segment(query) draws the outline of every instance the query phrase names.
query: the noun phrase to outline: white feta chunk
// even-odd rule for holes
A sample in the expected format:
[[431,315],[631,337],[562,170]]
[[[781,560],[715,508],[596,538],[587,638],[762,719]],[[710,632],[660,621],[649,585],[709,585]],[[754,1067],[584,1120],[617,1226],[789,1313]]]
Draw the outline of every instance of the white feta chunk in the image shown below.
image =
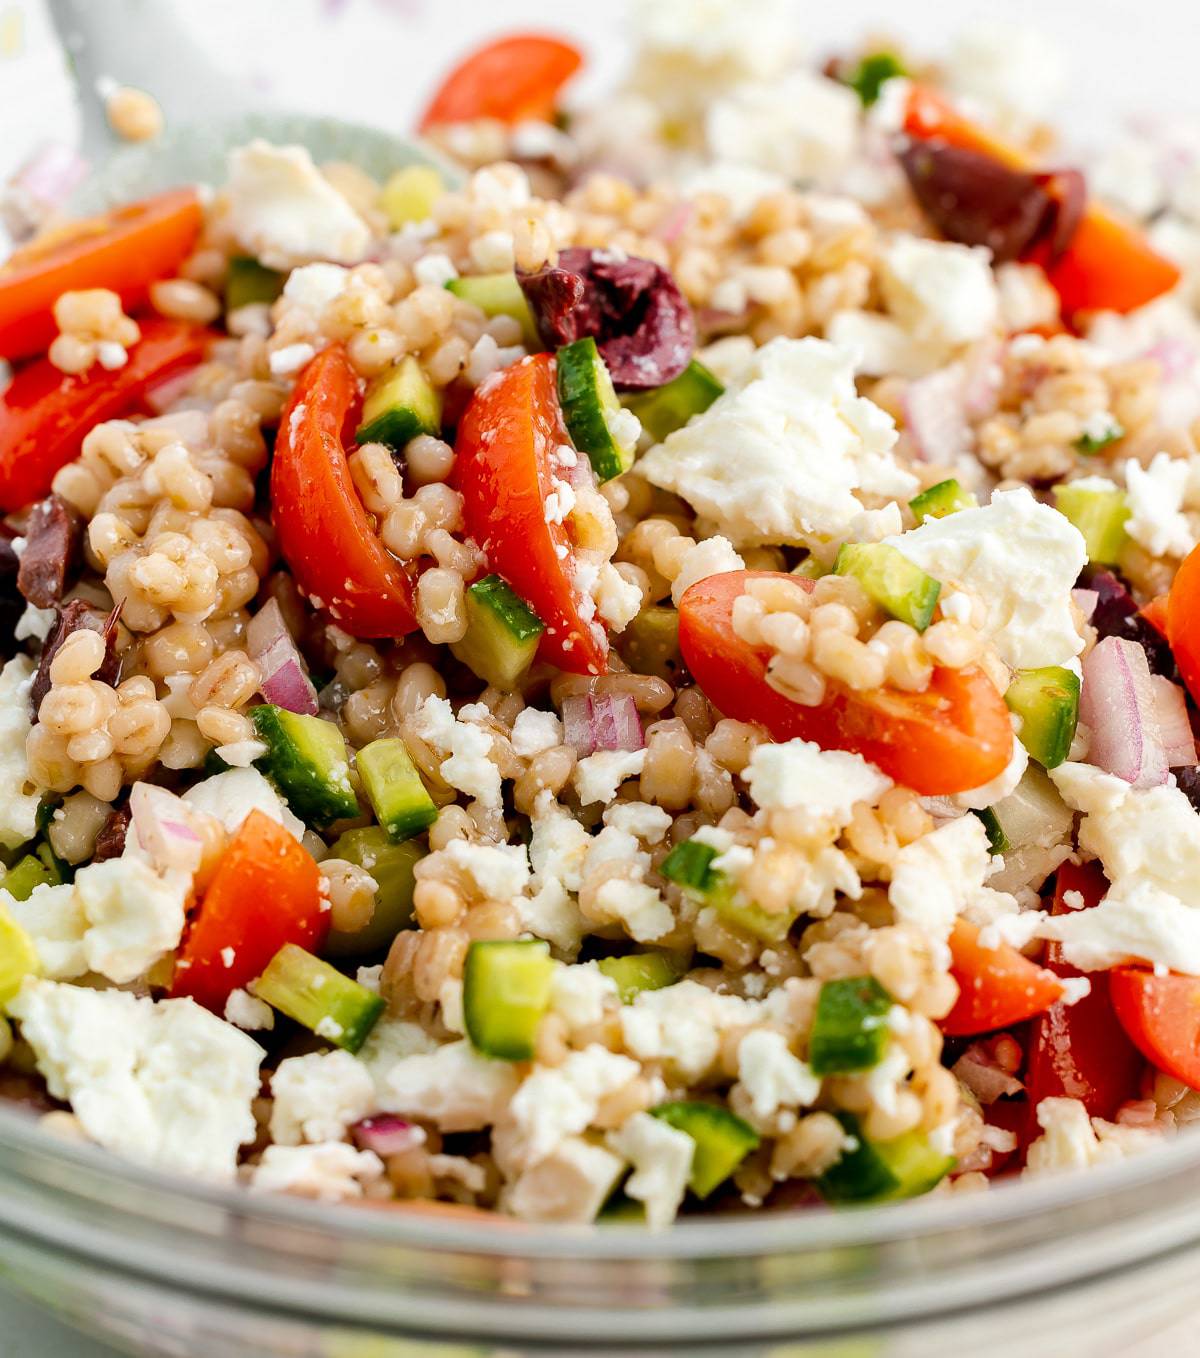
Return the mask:
[[350,1126],[370,1114],[375,1108],[375,1086],[368,1068],[345,1050],[332,1050],[287,1058],[280,1063],[271,1079],[272,1107],[269,1131],[274,1141],[283,1145],[341,1140]]
[[641,802],[615,802],[606,809],[603,815],[604,824],[652,844],[658,844],[663,840],[672,823],[672,817],[660,807]]
[[808,1065],[790,1051],[786,1038],[780,1033],[770,1029],[757,1029],[747,1034],[738,1046],[738,1079],[750,1097],[752,1111],[760,1123],[767,1124],[782,1110],[791,1110],[812,1105],[820,1094],[821,1080]]
[[997,322],[999,302],[988,250],[899,233],[883,248],[880,284],[888,311],[910,336],[919,342],[952,348],[978,340],[992,332]]
[[759,1002],[717,992],[694,981],[684,980],[671,986],[639,993],[631,1004],[622,1006],[620,1018],[626,1048],[642,1061],[663,1061],[680,1080],[689,1084],[698,1082],[717,1060],[722,1033],[731,1027],[750,1027],[762,1012]]
[[645,762],[646,750],[633,751],[600,750],[579,760],[572,776],[573,783],[582,805],[612,802],[621,783],[640,774]]
[[861,105],[856,93],[845,85],[813,72],[798,70],[775,82],[747,83],[712,101],[705,122],[707,146],[717,161],[739,162],[787,179],[818,180],[832,176],[853,156],[858,136]]
[[586,1224],[592,1222],[612,1192],[625,1168],[625,1160],[604,1148],[578,1137],[568,1137],[561,1141],[552,1153],[524,1170],[503,1192],[503,1208],[509,1214],[524,1221]]
[[551,995],[551,1010],[564,1021],[570,1031],[592,1026],[602,1020],[606,1003],[618,998],[617,983],[600,971],[596,961],[571,965],[556,965],[552,978]]
[[523,758],[529,759],[538,754],[562,744],[562,724],[556,713],[527,707],[520,712],[512,726],[511,741],[514,752]]
[[26,743],[31,727],[29,696],[35,669],[28,656],[19,655],[5,663],[0,673],[0,845],[13,849],[33,838],[37,832],[38,792],[30,784],[26,754]]
[[901,849],[893,861],[889,898],[899,921],[916,925],[936,939],[947,939],[959,914],[972,905],[996,906],[1001,912],[1016,909],[1016,901],[983,885],[992,867],[986,831],[980,818],[967,814],[947,822]]
[[794,739],[784,743],[766,743],[758,745],[751,756],[746,775],[751,797],[764,809],[802,808],[817,817],[830,820],[840,827],[849,824],[855,805],[862,802],[874,805],[892,785],[892,780],[857,754],[834,750],[825,750],[812,742]]
[[677,608],[683,596],[692,585],[713,575],[743,570],[746,565],[726,538],[718,535],[695,544],[684,554],[677,574],[672,582],[671,596]]
[[590,1126],[603,1099],[639,1076],[640,1068],[636,1061],[594,1043],[581,1051],[573,1051],[558,1067],[536,1067],[512,1097],[508,1115],[515,1131],[515,1139],[508,1156],[520,1168],[534,1164],[553,1152],[564,1139],[581,1133]]
[[347,1143],[335,1141],[314,1145],[269,1145],[250,1173],[249,1187],[256,1192],[282,1192],[329,1202],[362,1198],[365,1185],[383,1177],[385,1165],[374,1152],[357,1150]]
[[526,849],[521,844],[507,845],[478,844],[465,840],[457,839],[450,842],[442,852],[455,867],[476,886],[477,890],[485,897],[502,900],[510,900],[522,895],[529,880],[530,872]]
[[1125,526],[1129,536],[1153,556],[1186,556],[1196,544],[1196,537],[1183,510],[1191,473],[1188,459],[1171,457],[1167,452],[1159,452],[1145,468],[1131,458],[1124,463],[1127,503],[1131,514]]
[[260,1030],[273,1030],[275,1021],[275,1014],[270,1005],[243,989],[237,988],[231,991],[226,1001],[223,1016],[226,1022],[247,1031]]
[[280,824],[299,840],[304,836],[304,823],[291,813],[271,783],[256,768],[238,769],[224,771],[200,782],[183,794],[183,801],[196,810],[212,816],[231,834],[236,833],[252,810],[259,810]]
[[633,1165],[634,1171],[625,1184],[625,1194],[644,1204],[647,1225],[652,1229],[662,1229],[673,1221],[687,1189],[696,1144],[688,1134],[645,1112],[637,1112],[618,1129],[607,1134],[606,1140],[610,1147]]
[[444,1132],[480,1130],[493,1124],[504,1115],[521,1079],[512,1063],[491,1060],[478,1054],[466,1040],[441,1046],[431,1053],[411,1055],[394,1063],[381,1076],[380,1106],[382,1110],[432,1121]]
[[442,777],[454,788],[476,798],[486,807],[497,808],[501,803],[501,778],[497,767],[491,757],[492,738],[490,733],[478,724],[456,718],[448,700],[431,695],[416,715],[415,726],[418,735],[445,756],[439,768]]
[[341,265],[319,262],[293,269],[284,284],[283,296],[310,313],[315,318],[319,318],[327,305],[341,295],[348,285],[351,277],[350,271]]

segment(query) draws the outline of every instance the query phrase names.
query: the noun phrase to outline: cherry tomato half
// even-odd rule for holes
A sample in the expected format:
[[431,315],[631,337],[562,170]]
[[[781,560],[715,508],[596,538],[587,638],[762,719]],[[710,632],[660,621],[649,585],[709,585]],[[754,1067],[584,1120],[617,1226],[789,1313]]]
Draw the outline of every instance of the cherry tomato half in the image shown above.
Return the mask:
[[517,34],[494,41],[470,54],[450,72],[434,95],[420,121],[420,131],[442,124],[489,119],[511,124],[529,120],[552,121],[560,89],[580,67],[583,55],[572,44],[545,35]]

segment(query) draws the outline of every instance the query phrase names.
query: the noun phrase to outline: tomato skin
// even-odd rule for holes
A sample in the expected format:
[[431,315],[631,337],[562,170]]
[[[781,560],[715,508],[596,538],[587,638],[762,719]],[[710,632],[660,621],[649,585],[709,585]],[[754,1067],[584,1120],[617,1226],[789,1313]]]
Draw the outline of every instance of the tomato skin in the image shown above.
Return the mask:
[[222,1014],[229,994],[257,979],[280,948],[290,942],[314,952],[319,951],[330,929],[330,914],[320,894],[320,875],[315,861],[286,828],[257,809],[250,813],[224,854],[193,917],[180,950],[170,992],[172,996],[189,996],[217,1014]]
[[1108,973],[1112,1001],[1116,1014],[1128,1036],[1144,1056],[1156,1067],[1194,1089],[1200,1089],[1200,977],[1172,974],[1160,976],[1145,967],[1120,966]]
[[[1055,261],[1048,258],[1044,249],[1034,252],[1035,262],[1041,263],[1059,296],[1063,314],[1069,318],[1083,311],[1111,310],[1123,313],[1134,310],[1173,288],[1182,276],[1177,266],[1152,248],[1143,233],[1132,224],[1126,224],[1098,204],[1089,201],[1069,245]],[[905,110],[904,131],[916,140],[936,140],[992,157],[1012,169],[1026,171],[1035,168],[1027,154],[964,117],[937,93],[918,84],[912,87]]]
[[1166,624],[1168,641],[1182,677],[1193,699],[1200,700],[1200,546],[1185,558],[1175,576],[1168,593]]
[[830,684],[825,702],[817,707],[803,707],[770,687],[766,681],[767,658],[736,637],[732,624],[732,605],[751,579],[778,576],[811,590],[812,582],[778,573],[746,571],[711,576],[687,590],[678,608],[680,647],[687,666],[711,702],[726,716],[763,724],[777,741],[800,737],[826,747],[854,751],[879,766],[887,775],[924,795],[942,795],[982,786],[1000,773],[1011,758],[1013,735],[1003,698],[982,670],[935,670],[929,689],[919,694],[886,689],[861,694]]
[[56,471],[79,454],[83,439],[95,424],[127,414],[139,405],[146,391],[176,372],[199,362],[214,333],[197,327],[163,319],[141,319],[141,338],[130,350],[126,366],[110,372],[97,365],[82,375],[66,375],[42,357],[22,367],[0,397],[0,511],[13,512],[47,494]]
[[948,1036],[972,1036],[1007,1027],[1041,1013],[1063,997],[1063,986],[1057,977],[1005,944],[993,949],[982,947],[979,942],[980,928],[963,919],[958,919],[949,941],[952,959],[951,971],[960,986],[960,994],[949,1014],[939,1021],[939,1027]]
[[529,119],[552,122],[559,90],[582,64],[582,55],[575,46],[556,38],[535,34],[517,34],[491,42],[470,54],[450,72],[434,95],[420,121],[418,129],[425,132],[436,125],[489,118],[511,125]]
[[356,429],[361,403],[358,380],[341,344],[335,344],[315,356],[304,369],[283,412],[272,465],[270,486],[272,513],[280,549],[302,591],[329,612],[343,630],[360,638],[399,637],[416,629],[411,577],[383,546],[352,482],[345,447]]
[[1141,615],[1155,630],[1164,640],[1168,640],[1168,618],[1169,598],[1168,594],[1160,594],[1151,599],[1140,611]]
[[[1091,984],[1090,993],[1070,1006],[1057,1002],[1031,1024],[1026,1086],[1032,1115],[1041,1099],[1049,1097],[1073,1097],[1083,1102],[1090,1115],[1112,1120],[1121,1104],[1138,1096],[1144,1061],[1115,1014],[1108,972],[1086,972]],[[1097,863],[1080,866],[1066,861],[1058,870],[1053,910],[1056,915],[1072,910],[1064,901],[1066,892],[1079,892],[1087,909],[1097,905],[1106,892],[1108,885]],[[1049,943],[1044,967],[1063,979],[1085,975],[1063,960],[1061,943]],[[1036,1128],[1031,1126],[1031,1135],[1038,1135]]]
[[0,356],[12,359],[44,352],[57,332],[51,309],[62,292],[105,287],[119,294],[126,309],[144,299],[150,282],[171,276],[194,245],[202,226],[203,212],[198,195],[191,189],[177,189],[116,209],[102,216],[71,224],[69,228],[21,250],[0,267]]
[[458,425],[456,469],[457,486],[464,498],[464,516],[468,532],[485,549],[491,566],[536,613],[546,627],[539,650],[543,659],[573,673],[596,674],[607,671],[607,640],[601,629],[594,630],[580,616],[577,593],[570,576],[574,550],[565,524],[546,522],[545,500],[552,487],[555,472],[549,460],[558,446],[570,443],[560,421],[553,355],[543,353],[528,357],[498,375],[476,393]]

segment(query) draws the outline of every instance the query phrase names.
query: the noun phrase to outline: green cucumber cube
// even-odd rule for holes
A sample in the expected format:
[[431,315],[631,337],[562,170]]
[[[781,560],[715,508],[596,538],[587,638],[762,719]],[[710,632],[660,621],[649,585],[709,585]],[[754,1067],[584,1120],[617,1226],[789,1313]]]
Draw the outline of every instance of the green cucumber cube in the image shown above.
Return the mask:
[[20,901],[28,900],[34,889],[39,886],[56,884],[54,879],[46,864],[38,857],[33,854],[26,854],[4,874],[0,887],[14,899]]
[[229,260],[224,292],[224,306],[227,313],[251,304],[270,304],[280,297],[287,275],[262,266],[257,260],[249,257],[234,257]]
[[429,381],[415,356],[407,355],[398,364],[376,377],[368,387],[363,406],[362,420],[355,436],[357,443],[380,442],[400,452],[408,442],[420,434],[437,435],[441,432],[442,396]]
[[829,1203],[885,1202],[915,1196],[929,1191],[954,1167],[954,1157],[934,1150],[923,1133],[912,1131],[888,1141],[870,1142],[862,1133],[858,1119],[851,1114],[841,1112],[836,1116],[856,1145],[816,1181],[818,1189]]
[[516,1061],[533,1059],[538,1026],[549,1005],[554,964],[547,943],[541,940],[483,940],[473,942],[468,949],[463,974],[463,1013],[468,1037],[478,1051],[493,1058]]
[[513,691],[534,660],[545,626],[524,601],[498,576],[493,574],[470,585],[465,594],[467,629],[462,640],[451,644],[452,653],[486,683],[505,691]]
[[662,442],[671,433],[685,425],[692,416],[702,413],[724,392],[724,387],[712,372],[694,358],[683,372],[666,384],[647,393],[626,398],[625,403],[637,416],[643,427],[655,442]]
[[615,982],[623,1005],[631,1003],[639,993],[671,986],[683,977],[684,967],[674,955],[663,951],[649,951],[601,959],[596,963],[600,972]]
[[696,1101],[676,1101],[659,1105],[651,1110],[652,1115],[689,1135],[695,1143],[689,1185],[692,1192],[701,1199],[706,1198],[735,1171],[745,1157],[759,1145],[759,1135],[748,1123],[723,1106]]
[[380,205],[392,230],[397,231],[409,223],[423,222],[431,216],[434,205],[445,190],[441,174],[431,165],[413,164],[395,171],[388,179],[381,190]]
[[712,869],[711,865],[719,852],[712,846],[690,838],[674,846],[659,868],[660,874],[667,879],[676,883],[686,891],[703,896],[713,891],[722,881],[721,874]]
[[872,976],[865,976],[823,982],[819,996],[809,1044],[809,1064],[816,1075],[852,1073],[873,1068],[881,1059],[889,1037],[886,1016],[892,1005],[891,996]]
[[378,825],[347,830],[330,846],[330,857],[353,863],[367,871],[376,882],[375,907],[370,922],[355,932],[330,931],[324,950],[329,956],[360,956],[385,950],[400,931],[409,927],[412,921],[415,864],[425,855],[425,849],[417,841],[393,842],[386,830]]
[[942,586],[890,544],[881,543],[863,544],[845,544],[840,548],[834,569],[836,574],[855,577],[869,597],[893,617],[908,624],[921,633],[930,624]]
[[940,482],[920,493],[909,501],[909,506],[919,524],[930,518],[944,517],[963,509],[978,507],[977,499],[972,493],[964,491],[957,479],[951,478]]
[[445,287],[454,295],[476,307],[488,317],[507,316],[519,322],[522,329],[522,342],[529,351],[539,350],[543,347],[527,300],[513,272],[462,276],[447,281]]
[[437,819],[437,808],[424,785],[402,739],[384,738],[368,744],[356,755],[356,765],[365,791],[380,824],[395,843],[406,840],[422,832]]
[[1087,478],[1080,481],[1060,485],[1055,488],[1056,507],[1080,532],[1084,538],[1089,561],[1098,564],[1115,564],[1127,540],[1126,524],[1130,515],[1125,492],[1097,478]]
[[560,348],[556,355],[557,389],[564,422],[575,448],[587,455],[598,480],[606,481],[628,471],[634,460],[638,430],[638,420],[620,405],[607,369],[593,337],[589,336]]
[[719,852],[710,845],[691,839],[676,845],[658,869],[663,877],[678,884],[687,896],[712,908],[723,920],[765,942],[778,942],[787,936],[796,917],[796,912],[771,912],[746,899],[734,889],[722,873],[710,867]]
[[335,724],[313,716],[296,713],[265,703],[252,709],[250,714],[256,733],[269,749],[255,764],[279,786],[294,814],[310,826],[322,829],[337,820],[358,816],[360,808],[349,778],[349,755],[343,735]]
[[249,988],[255,995],[317,1035],[352,1053],[358,1051],[385,1008],[384,999],[297,945],[287,944],[277,952],[263,973]]
[[1067,759],[1075,734],[1078,722],[1081,682],[1076,672],[1061,666],[1051,666],[1037,669],[1017,671],[1004,695],[1007,707],[1021,719],[1018,735],[1030,756],[1047,769],[1055,768]]

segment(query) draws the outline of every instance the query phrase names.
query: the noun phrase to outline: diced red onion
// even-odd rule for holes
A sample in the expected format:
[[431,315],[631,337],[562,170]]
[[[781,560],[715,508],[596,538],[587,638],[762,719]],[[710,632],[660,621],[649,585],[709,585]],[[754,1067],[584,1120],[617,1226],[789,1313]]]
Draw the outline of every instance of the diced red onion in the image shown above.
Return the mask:
[[1178,337],[1162,339],[1145,351],[1143,357],[1155,360],[1159,364],[1164,379],[1168,381],[1191,375],[1197,360],[1197,353],[1195,347],[1190,341]]
[[1151,674],[1151,682],[1160,737],[1165,751],[1169,768],[1193,766],[1197,763],[1195,741],[1183,688],[1161,675]]
[[677,204],[656,229],[655,233],[664,244],[671,244],[679,238],[690,223],[695,213],[694,203],[685,201]]
[[1144,650],[1137,643],[1112,635],[1101,640],[1084,661],[1080,717],[1091,730],[1089,761],[1138,788],[1160,786],[1168,781],[1168,759],[1159,730],[1159,718],[1151,674]]
[[392,1115],[381,1115],[364,1119],[353,1125],[351,1131],[355,1141],[361,1149],[369,1150],[382,1157],[400,1154],[420,1146],[426,1141],[426,1135],[422,1127]]
[[134,784],[130,796],[131,826],[136,844],[159,872],[178,870],[191,874],[195,874],[203,855],[204,841],[192,822],[194,813],[188,805],[168,790],[151,784],[139,782]]
[[938,464],[952,464],[968,448],[970,437],[964,411],[962,369],[951,366],[909,383],[903,399],[905,426],[919,458]]
[[316,691],[308,676],[303,660],[287,628],[276,600],[272,598],[249,623],[247,634],[248,654],[258,664],[262,676],[261,691],[268,701],[289,711],[305,715],[314,715],[319,711]]
[[980,1043],[970,1045],[952,1068],[952,1073],[974,1094],[981,1104],[989,1105],[1001,1097],[1021,1094],[1024,1089],[1022,1082],[996,1064]]
[[1071,590],[1071,596],[1084,621],[1090,621],[1096,609],[1099,599],[1099,592],[1093,589],[1078,588]]
[[631,695],[585,694],[565,697],[562,704],[565,743],[575,748],[578,757],[582,758],[597,751],[636,751],[645,747],[644,734],[635,701]]
[[28,194],[35,202],[48,208],[62,207],[70,195],[85,179],[89,171],[89,165],[74,149],[60,142],[50,142],[40,147],[18,170],[11,182],[14,188]]

